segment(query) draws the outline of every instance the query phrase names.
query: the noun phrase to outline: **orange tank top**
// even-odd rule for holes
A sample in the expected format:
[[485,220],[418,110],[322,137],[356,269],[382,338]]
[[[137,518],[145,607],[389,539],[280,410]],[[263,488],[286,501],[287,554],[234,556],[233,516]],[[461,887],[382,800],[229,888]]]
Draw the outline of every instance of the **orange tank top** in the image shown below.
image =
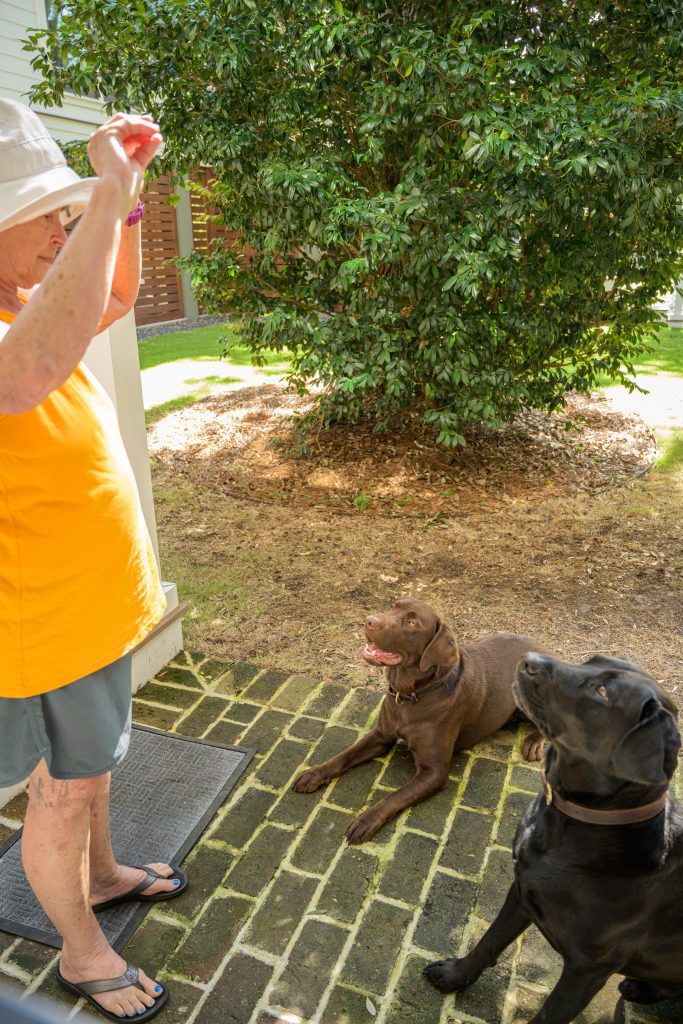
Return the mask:
[[[165,605],[155,558],[140,504],[135,480],[122,442],[113,404],[87,368],[80,363],[66,382],[32,410],[19,414],[0,414],[0,650],[2,654],[0,697],[27,697],[54,690],[106,666],[135,647],[161,618]],[[16,316],[0,310],[0,339]]]

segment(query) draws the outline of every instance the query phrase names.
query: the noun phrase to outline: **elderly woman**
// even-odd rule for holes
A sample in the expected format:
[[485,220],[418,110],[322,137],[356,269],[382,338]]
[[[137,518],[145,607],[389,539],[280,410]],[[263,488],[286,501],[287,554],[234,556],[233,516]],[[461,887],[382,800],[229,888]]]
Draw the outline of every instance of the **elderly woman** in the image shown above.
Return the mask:
[[[124,451],[111,401],[80,361],[93,335],[128,312],[136,299],[140,276],[140,192],[145,171],[162,139],[151,118],[117,114],[92,134],[88,153],[98,178],[83,180],[72,172],[36,115],[20,104],[0,99],[0,642],[4,667],[0,683],[0,788],[29,778],[29,802],[22,843],[25,871],[40,903],[64,939],[57,980],[112,1020],[152,1018],[168,1000],[167,989],[124,961],[108,944],[93,912],[126,899],[168,900],[188,884],[183,873],[164,863],[141,868],[116,864],[111,846],[108,803],[111,770],[125,755],[130,735],[131,652],[163,614],[164,600],[131,469]],[[68,241],[64,225],[80,214],[80,220]]]

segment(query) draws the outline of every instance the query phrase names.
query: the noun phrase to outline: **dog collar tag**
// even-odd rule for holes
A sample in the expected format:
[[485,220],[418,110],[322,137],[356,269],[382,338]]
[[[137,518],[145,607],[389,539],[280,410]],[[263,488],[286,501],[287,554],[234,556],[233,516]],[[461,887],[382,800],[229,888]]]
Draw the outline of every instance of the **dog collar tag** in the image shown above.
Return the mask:
[[549,806],[553,803],[553,791],[551,786],[544,772],[542,778],[544,793],[545,793],[546,803]]

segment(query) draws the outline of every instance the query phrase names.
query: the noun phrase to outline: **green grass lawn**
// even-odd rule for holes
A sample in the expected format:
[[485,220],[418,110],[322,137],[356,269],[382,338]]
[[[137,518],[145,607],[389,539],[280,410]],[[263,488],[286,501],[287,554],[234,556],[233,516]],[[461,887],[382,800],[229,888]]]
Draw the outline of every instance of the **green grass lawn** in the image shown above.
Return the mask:
[[[247,347],[233,344],[239,337],[236,327],[229,325],[216,325],[165,334],[139,342],[138,347],[141,371],[160,365],[181,360],[214,361],[221,360],[222,343],[227,338],[231,343],[230,351],[221,361],[228,365],[251,365],[251,352]],[[273,367],[277,365],[278,371],[286,369],[288,365],[288,353],[266,350],[264,354],[267,366]]]
[[638,371],[644,374],[656,374],[662,372],[672,373],[683,376],[683,329],[675,329],[663,328],[658,331],[656,337],[652,340],[653,352],[641,355],[635,364]]
[[[652,352],[644,352],[636,359],[634,366],[637,374],[645,376],[655,375],[659,373],[670,373],[683,376],[683,329],[660,328],[648,342]],[[606,374],[600,374],[597,382],[600,387],[606,387],[614,384],[615,380]]]

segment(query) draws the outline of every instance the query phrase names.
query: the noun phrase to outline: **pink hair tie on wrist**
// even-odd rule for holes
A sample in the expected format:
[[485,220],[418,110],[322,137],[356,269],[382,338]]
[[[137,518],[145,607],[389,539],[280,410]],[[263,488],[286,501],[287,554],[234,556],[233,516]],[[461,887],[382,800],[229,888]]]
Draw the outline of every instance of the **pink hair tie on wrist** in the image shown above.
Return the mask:
[[124,222],[125,226],[131,227],[141,221],[145,212],[145,206],[140,200],[137,205],[128,215]]

